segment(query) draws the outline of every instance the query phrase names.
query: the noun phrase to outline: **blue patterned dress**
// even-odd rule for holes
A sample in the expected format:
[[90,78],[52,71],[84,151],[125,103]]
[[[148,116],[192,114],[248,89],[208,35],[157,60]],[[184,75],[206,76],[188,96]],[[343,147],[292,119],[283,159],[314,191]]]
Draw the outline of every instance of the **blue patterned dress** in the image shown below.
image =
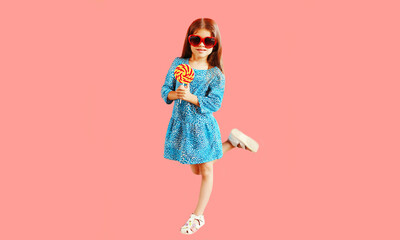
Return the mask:
[[[164,158],[178,161],[183,164],[198,164],[214,160],[219,159],[223,156],[220,130],[217,122],[212,113],[220,109],[225,89],[225,76],[218,67],[213,67],[212,69],[204,70],[193,69],[195,75],[193,80],[190,84],[190,89],[191,93],[197,96],[200,107],[183,100],[179,104],[179,99],[175,100],[171,118],[166,133],[164,149]],[[189,58],[182,58],[176,57],[173,62],[166,76],[165,82],[161,90],[161,96],[168,105],[174,101],[167,99],[168,93],[175,90],[182,84],[177,81],[174,76],[174,71],[177,66],[181,64],[189,64]]]

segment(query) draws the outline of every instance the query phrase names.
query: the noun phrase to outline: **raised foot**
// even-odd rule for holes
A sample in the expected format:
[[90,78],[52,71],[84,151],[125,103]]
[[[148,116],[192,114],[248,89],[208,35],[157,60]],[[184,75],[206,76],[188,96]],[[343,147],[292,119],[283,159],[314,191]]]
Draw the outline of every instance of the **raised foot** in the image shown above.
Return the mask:
[[232,129],[228,139],[231,143],[233,146],[242,148],[246,150],[248,150],[252,152],[257,152],[259,147],[258,143],[253,139],[248,136],[239,130],[235,128],[236,129]]

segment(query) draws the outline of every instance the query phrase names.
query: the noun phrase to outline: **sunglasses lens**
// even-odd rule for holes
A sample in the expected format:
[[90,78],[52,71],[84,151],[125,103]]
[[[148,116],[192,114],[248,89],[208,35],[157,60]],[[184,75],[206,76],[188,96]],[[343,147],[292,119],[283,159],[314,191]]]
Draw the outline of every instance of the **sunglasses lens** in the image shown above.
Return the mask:
[[214,39],[216,38],[206,37],[204,41],[205,47],[210,48],[214,46],[216,42],[216,39]]
[[196,36],[191,36],[190,38],[189,36],[189,41],[192,45],[196,46],[200,44],[200,37]]

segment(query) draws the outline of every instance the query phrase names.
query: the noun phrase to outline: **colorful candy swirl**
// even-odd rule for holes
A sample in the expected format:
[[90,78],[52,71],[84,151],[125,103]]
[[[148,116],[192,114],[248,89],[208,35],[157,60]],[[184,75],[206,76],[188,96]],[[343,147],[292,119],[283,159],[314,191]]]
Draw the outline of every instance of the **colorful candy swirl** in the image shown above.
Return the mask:
[[174,72],[175,78],[181,83],[190,83],[194,78],[194,72],[192,68],[187,64],[181,64],[177,66]]

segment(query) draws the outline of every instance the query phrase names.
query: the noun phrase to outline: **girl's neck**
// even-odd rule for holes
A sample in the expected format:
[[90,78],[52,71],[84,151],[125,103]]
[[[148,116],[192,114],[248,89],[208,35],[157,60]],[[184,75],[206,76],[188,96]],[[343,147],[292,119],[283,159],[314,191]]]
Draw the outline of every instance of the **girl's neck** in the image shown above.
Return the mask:
[[197,57],[194,55],[193,55],[188,59],[192,62],[194,62],[200,64],[208,64],[207,59],[207,57]]

